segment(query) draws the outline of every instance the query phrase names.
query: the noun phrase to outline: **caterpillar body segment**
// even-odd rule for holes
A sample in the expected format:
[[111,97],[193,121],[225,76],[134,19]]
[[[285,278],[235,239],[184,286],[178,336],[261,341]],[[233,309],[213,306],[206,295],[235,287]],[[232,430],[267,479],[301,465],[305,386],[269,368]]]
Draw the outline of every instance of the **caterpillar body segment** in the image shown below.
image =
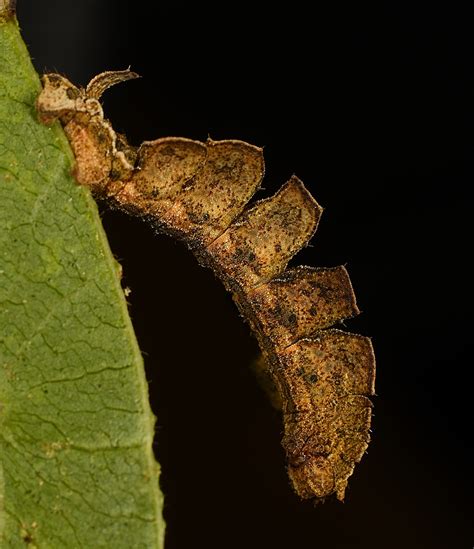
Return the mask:
[[342,266],[331,268],[316,268],[301,266],[286,270],[268,282],[249,289],[245,294],[247,305],[259,322],[258,331],[271,340],[276,349],[282,349],[304,338],[309,337],[321,330],[332,326],[341,321],[359,314],[354,294],[347,270]]

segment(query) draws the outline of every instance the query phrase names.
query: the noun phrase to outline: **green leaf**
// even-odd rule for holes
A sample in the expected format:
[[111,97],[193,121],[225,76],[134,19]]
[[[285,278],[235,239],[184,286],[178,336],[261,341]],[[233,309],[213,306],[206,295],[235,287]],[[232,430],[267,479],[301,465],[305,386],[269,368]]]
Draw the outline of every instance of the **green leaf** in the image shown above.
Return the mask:
[[13,18],[0,16],[0,541],[2,547],[26,547],[54,548],[85,547],[142,548],[162,547],[164,525],[161,517],[162,497],[158,487],[159,469],[152,452],[154,418],[150,410],[142,359],[127,312],[127,306],[120,283],[120,270],[110,251],[95,204],[88,190],[78,186],[71,175],[73,157],[60,125],[47,128],[38,123],[34,103],[41,86]]

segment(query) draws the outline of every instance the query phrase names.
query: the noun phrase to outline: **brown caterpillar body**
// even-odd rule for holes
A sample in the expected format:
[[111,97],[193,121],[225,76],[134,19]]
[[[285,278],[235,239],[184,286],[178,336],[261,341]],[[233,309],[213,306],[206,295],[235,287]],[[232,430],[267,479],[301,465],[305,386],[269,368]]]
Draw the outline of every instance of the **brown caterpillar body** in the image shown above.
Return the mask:
[[99,99],[104,90],[115,83],[138,76],[130,71],[104,72],[95,77],[85,90],[76,87],[59,74],[48,74],[43,77],[44,88],[36,102],[40,118],[46,124],[58,119],[62,122],[76,158],[75,176],[80,183],[88,186],[99,196],[132,213],[149,217],[160,229],[181,239],[192,249],[201,264],[210,267],[223,282],[256,335],[283,404],[284,431],[283,444],[287,457],[289,474],[296,492],[303,498],[324,498],[334,493],[343,501],[347,481],[368,446],[372,404],[367,397],[374,394],[375,364],[371,343],[368,338],[327,328],[359,313],[346,268],[321,269],[301,267],[286,270],[288,262],[312,237],[317,227],[322,210],[300,180],[294,176],[273,196],[246,206],[259,187],[265,172],[261,148],[236,140],[200,142],[182,138],[165,138],[143,143],[137,150],[128,145],[125,138],[116,134],[104,116]]

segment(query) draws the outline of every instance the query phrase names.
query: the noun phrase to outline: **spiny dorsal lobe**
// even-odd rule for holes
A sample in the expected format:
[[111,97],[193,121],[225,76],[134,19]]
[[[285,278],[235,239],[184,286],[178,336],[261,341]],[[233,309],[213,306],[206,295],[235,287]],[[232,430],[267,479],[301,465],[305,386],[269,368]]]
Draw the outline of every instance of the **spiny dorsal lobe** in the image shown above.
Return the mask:
[[317,227],[322,209],[297,177],[293,176],[274,196],[257,202],[247,211],[207,248],[208,253],[212,258],[215,267],[229,287],[237,285],[245,289],[267,281],[283,272],[290,258],[307,244]]

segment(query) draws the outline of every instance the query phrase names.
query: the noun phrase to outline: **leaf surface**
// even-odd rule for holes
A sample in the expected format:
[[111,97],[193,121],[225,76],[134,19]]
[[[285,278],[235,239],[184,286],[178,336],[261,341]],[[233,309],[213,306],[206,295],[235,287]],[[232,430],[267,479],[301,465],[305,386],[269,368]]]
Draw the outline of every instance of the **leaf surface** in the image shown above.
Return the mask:
[[110,251],[95,204],[88,190],[76,184],[71,174],[73,156],[59,123],[49,129],[38,122],[34,104],[41,86],[19,33],[15,18],[0,18],[0,538],[0,546],[52,548],[79,547],[149,548],[162,547],[164,524],[161,516],[162,498],[158,485],[159,469],[152,452],[154,418],[150,410],[142,358],[132,328],[120,282],[120,269]]

